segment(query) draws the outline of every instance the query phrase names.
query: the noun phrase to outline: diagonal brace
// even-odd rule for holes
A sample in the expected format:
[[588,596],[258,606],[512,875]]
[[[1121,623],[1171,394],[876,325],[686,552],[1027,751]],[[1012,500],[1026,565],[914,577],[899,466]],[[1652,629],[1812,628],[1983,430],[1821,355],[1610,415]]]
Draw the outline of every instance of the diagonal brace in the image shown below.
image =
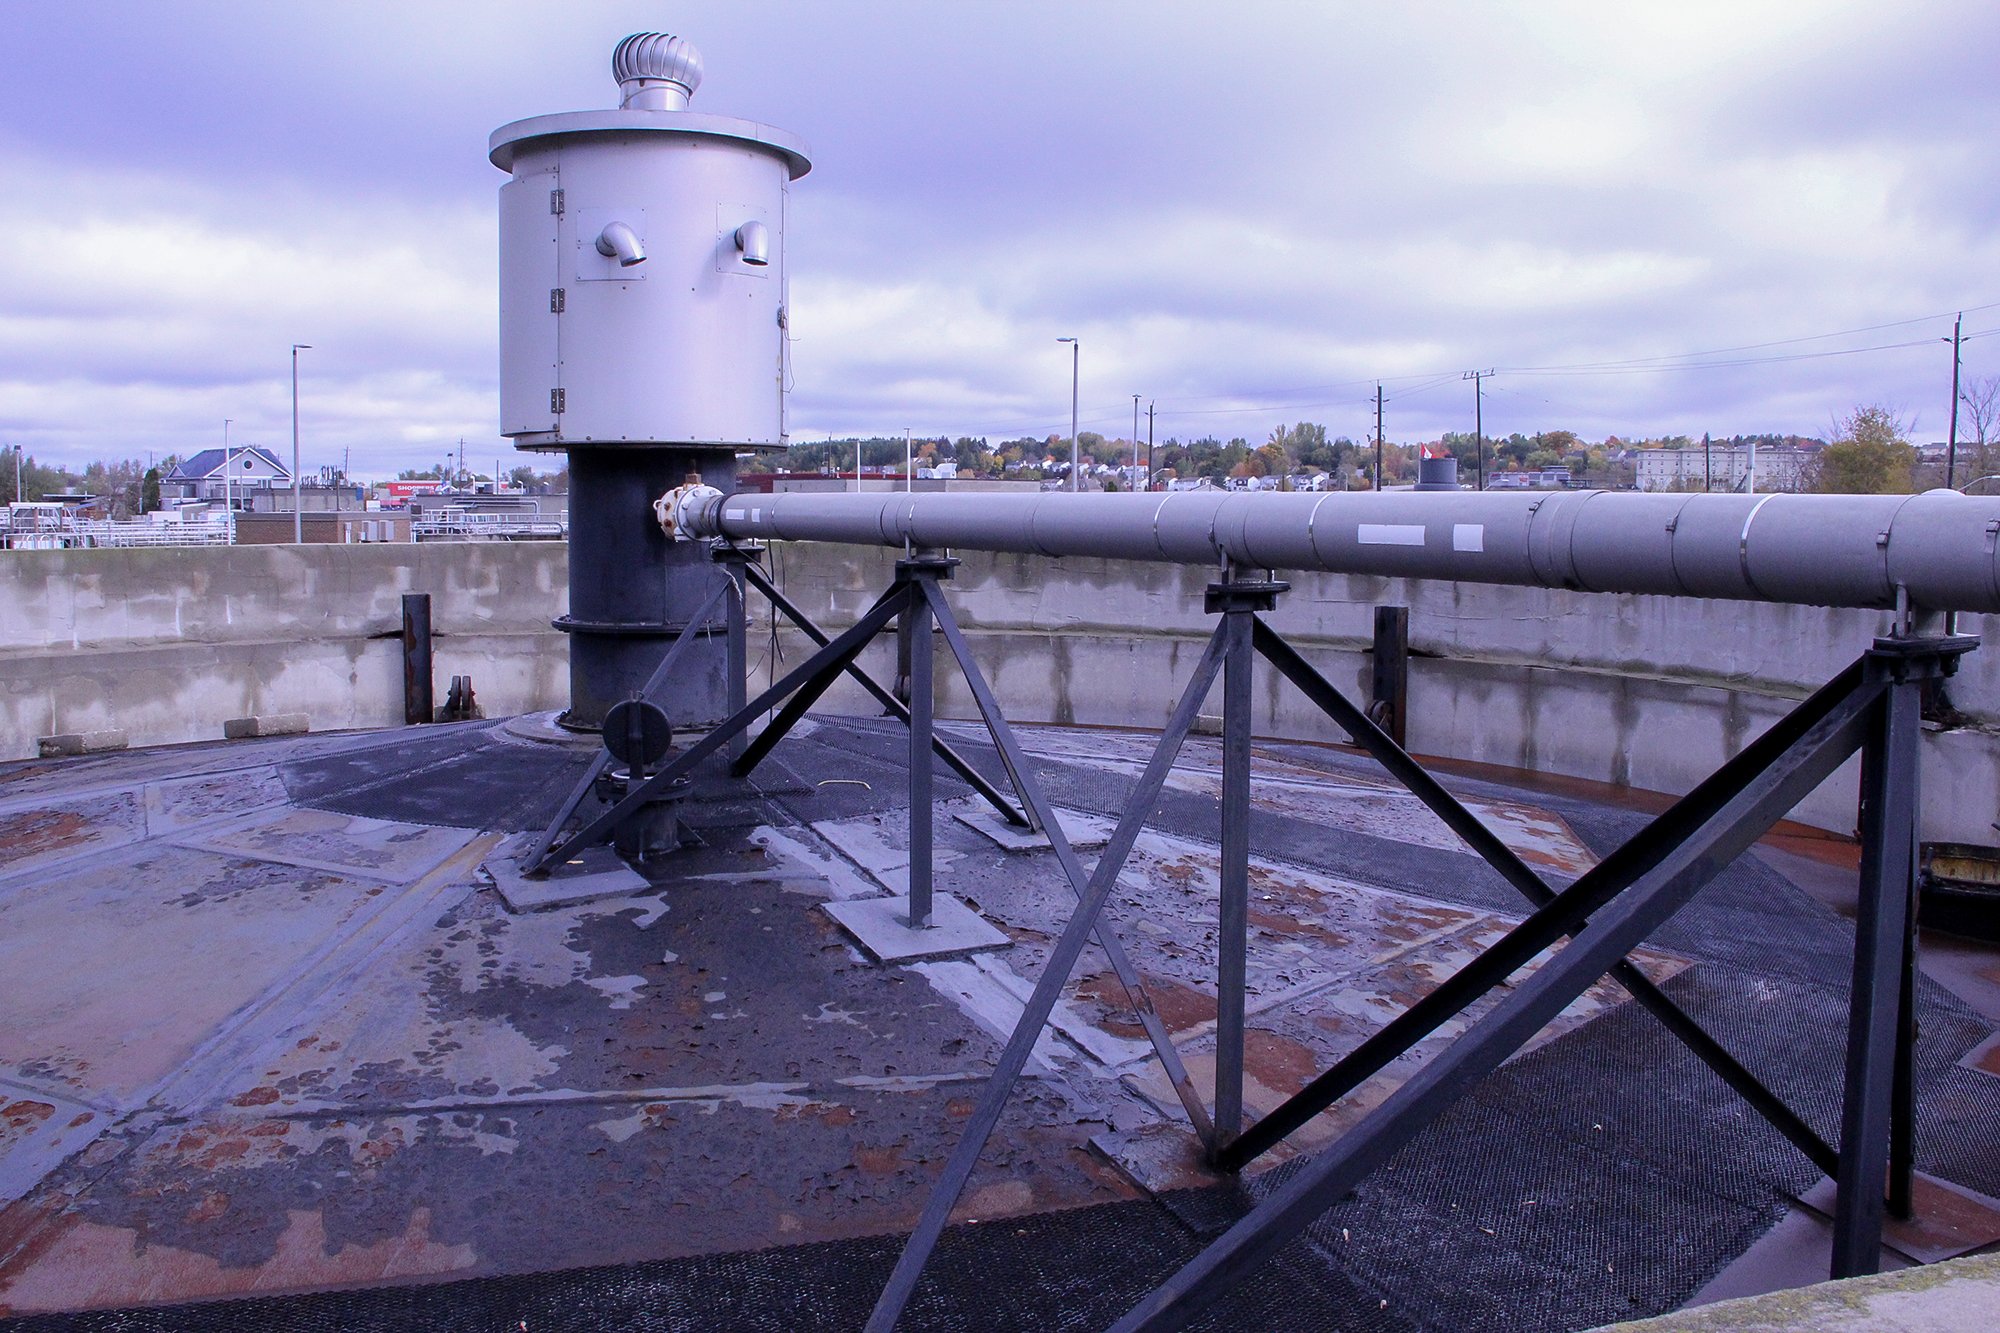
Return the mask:
[[1576,938],[1326,1151],[1308,1162],[1276,1191],[1113,1326],[1113,1333],[1150,1333],[1183,1327],[1448,1109],[1474,1082],[1490,1073],[1687,901],[1845,760],[1862,741],[1881,690],[1866,687],[1845,698],[1742,792],[1738,792],[1592,919]]
[[[944,762],[1011,824],[1017,827],[1032,827],[1032,818],[1014,805],[998,788],[975,769],[972,764],[946,741],[934,736],[931,748]],[[744,573],[749,582],[805,635],[821,647],[830,642],[829,636],[786,596],[756,566],[745,566]],[[846,673],[864,688],[885,710],[908,726],[911,719],[909,707],[872,678],[857,664],[850,662],[845,669]]]
[[[1573,934],[1592,912],[1655,864],[1705,817],[1755,778],[1829,710],[1861,686],[1859,661],[1771,728],[1642,831],[1559,894],[1555,892],[1281,638],[1260,622],[1258,646],[1272,663],[1481,853],[1489,843],[1504,855],[1486,857],[1537,906],[1559,904],[1556,911],[1535,914],[1395,1018],[1217,1154],[1218,1166],[1239,1170],[1399,1057],[1564,935]],[[1818,1167],[1830,1174],[1838,1153],[1629,960],[1620,960],[1610,971],[1633,997]]]
[[[520,864],[539,868],[549,849],[597,779],[610,764],[610,751],[600,749],[537,842],[521,859]],[[707,619],[719,600],[733,592],[732,584],[723,584],[716,589],[678,633],[640,692],[640,698],[652,699],[699,630],[705,629]]]
[[681,778],[743,731],[774,703],[787,697],[828,669],[853,658],[897,613],[898,601],[893,593],[878,601],[859,621],[729,719],[711,731],[604,812],[531,869],[572,855],[575,851],[602,839],[670,784]]
[[[925,583],[935,617],[997,748],[1016,778],[1026,806],[1047,835],[1065,877],[1079,900],[1087,895],[1090,879],[1061,827],[993,693],[938,587]],[[1104,951],[1196,1133],[1206,1147],[1214,1147],[1214,1127],[1182,1059],[1145,986],[1113,930],[1106,923],[1093,936]]]
[[1221,666],[1223,642],[1218,634],[1210,642],[1133,792],[1129,805],[1095,866],[1079,906],[1059,938],[987,1086],[865,1326],[869,1333],[890,1333],[906,1305],[964,1187],[1016,1084],[1061,992],[1089,940],[1125,862],[1170,773],[1174,761]]

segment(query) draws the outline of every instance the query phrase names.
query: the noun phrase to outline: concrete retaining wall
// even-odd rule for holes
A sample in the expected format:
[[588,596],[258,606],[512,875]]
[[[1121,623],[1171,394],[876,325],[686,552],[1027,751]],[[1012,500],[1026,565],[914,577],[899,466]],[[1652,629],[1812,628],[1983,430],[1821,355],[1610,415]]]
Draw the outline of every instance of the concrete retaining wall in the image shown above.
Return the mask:
[[[437,680],[469,673],[489,715],[556,708],[566,703],[566,645],[547,623],[566,608],[566,549],[558,543],[401,545],[15,552],[0,556],[0,758],[31,755],[38,736],[121,727],[135,745],[217,738],[227,717],[304,711],[318,730],[400,723],[400,594],[432,593]],[[1877,613],[1467,586],[1316,574],[1298,576],[1272,619],[1334,681],[1365,700],[1373,605],[1411,607],[1411,746],[1415,751],[1680,793],[1864,650],[1885,619]],[[984,668],[1012,717],[1061,723],[1160,726],[1213,621],[1201,611],[1206,569],[967,553],[950,595]],[[1972,653],[1950,696],[1974,725],[1926,735],[1926,836],[1993,843],[2000,812],[2000,648]],[[850,624],[890,579],[893,552],[791,545],[774,551],[774,572],[792,596],[831,629]],[[1263,734],[1338,740],[1336,731],[1268,671],[1259,678],[1257,728]],[[1853,828],[1853,765],[1801,806],[1799,818],[1843,833]],[[947,715],[970,716],[970,702],[954,671],[939,669],[940,703]],[[769,679],[767,612],[757,603],[751,659]],[[875,712],[858,687],[830,693],[827,708]],[[780,635],[785,667],[801,662],[811,646],[789,631]],[[869,658],[886,678],[890,651],[884,643]],[[1962,628],[1985,635],[2000,626],[1969,617]]]
[[117,728],[136,745],[219,739],[226,718],[304,712],[315,731],[402,723],[401,594],[431,593],[438,698],[451,676],[469,674],[488,715],[553,708],[567,701],[565,640],[548,623],[566,607],[566,549],[559,543],[430,543],[28,551],[0,554],[0,758],[32,756],[39,735]]

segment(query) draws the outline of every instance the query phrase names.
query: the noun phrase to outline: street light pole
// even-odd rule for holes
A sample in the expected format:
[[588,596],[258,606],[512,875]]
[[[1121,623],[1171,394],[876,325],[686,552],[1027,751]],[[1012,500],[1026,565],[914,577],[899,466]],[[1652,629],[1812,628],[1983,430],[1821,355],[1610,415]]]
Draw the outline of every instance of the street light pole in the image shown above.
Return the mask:
[[294,499],[294,544],[302,543],[302,482],[300,467],[299,399],[298,382],[298,351],[311,349],[311,345],[293,344],[291,350],[292,394],[292,467]]
[[1061,337],[1057,342],[1071,344],[1073,353],[1072,380],[1071,487],[1073,493],[1080,491],[1080,455],[1078,439],[1078,366],[1081,342],[1075,337]]

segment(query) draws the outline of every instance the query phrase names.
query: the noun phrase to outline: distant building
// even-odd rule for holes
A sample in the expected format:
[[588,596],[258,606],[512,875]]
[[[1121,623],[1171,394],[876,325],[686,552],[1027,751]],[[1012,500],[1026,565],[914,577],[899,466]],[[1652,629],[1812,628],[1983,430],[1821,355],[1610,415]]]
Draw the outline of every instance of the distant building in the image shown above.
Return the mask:
[[[298,527],[306,544],[341,544],[412,541],[412,517],[407,513],[354,510],[306,510],[299,516]],[[288,544],[294,540],[294,516],[289,512],[237,513],[234,538],[237,545]]]
[[404,507],[416,496],[437,494],[444,489],[444,483],[438,479],[406,479],[376,483],[373,489],[376,500],[386,507]]
[[[1699,447],[1675,449],[1644,449],[1635,451],[1636,486],[1639,491],[1700,491],[1706,488],[1719,492],[1747,491],[1752,451],[1748,446],[1715,445],[1706,451]],[[1797,491],[1803,489],[1808,453],[1790,446],[1762,446],[1755,448],[1755,489],[1759,492]]]
[[1560,465],[1542,469],[1517,472],[1499,472],[1489,473],[1486,482],[1487,490],[1567,488],[1572,484],[1571,472],[1567,466]]
[[221,501],[227,498],[234,507],[247,507],[245,488],[289,487],[292,479],[289,471],[270,452],[259,446],[232,446],[226,452],[222,449],[203,450],[175,464],[161,480],[161,499],[176,499]]
[[[329,485],[315,479],[304,482],[299,489],[297,507],[306,512],[362,510],[367,508],[367,499],[363,487],[349,484]],[[294,507],[294,493],[290,483],[271,486],[246,487],[242,495],[237,498],[237,507],[259,513],[290,513]]]

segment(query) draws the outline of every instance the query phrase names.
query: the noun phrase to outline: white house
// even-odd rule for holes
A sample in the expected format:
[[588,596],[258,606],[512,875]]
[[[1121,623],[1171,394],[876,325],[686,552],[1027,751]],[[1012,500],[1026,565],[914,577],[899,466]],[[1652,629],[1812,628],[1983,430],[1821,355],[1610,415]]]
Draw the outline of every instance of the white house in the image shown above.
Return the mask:
[[161,499],[224,500],[226,496],[236,508],[248,507],[245,487],[290,486],[292,479],[290,472],[271,453],[260,446],[249,445],[218,449],[203,450],[176,464],[161,480]]

